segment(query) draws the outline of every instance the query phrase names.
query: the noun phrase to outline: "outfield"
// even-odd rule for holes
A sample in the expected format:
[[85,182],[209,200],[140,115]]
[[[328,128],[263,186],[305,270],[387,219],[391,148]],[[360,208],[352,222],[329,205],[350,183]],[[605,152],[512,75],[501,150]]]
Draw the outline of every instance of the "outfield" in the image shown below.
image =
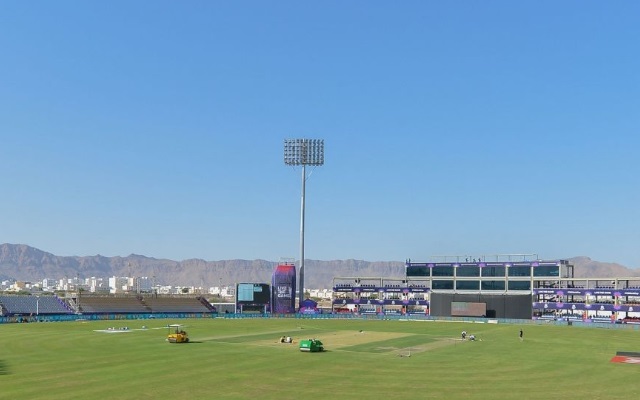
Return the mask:
[[[364,397],[382,399],[628,399],[640,396],[640,365],[610,363],[617,351],[640,351],[640,332],[636,330],[612,330],[549,325],[524,325],[524,342],[518,336],[520,325],[413,321],[282,319],[192,319],[188,320],[145,320],[10,324],[0,325],[2,344],[0,348],[0,399],[358,399]],[[165,341],[168,323],[184,323],[192,342],[187,344],[170,344]],[[328,351],[321,353],[300,353],[297,348],[298,339],[320,338]],[[461,330],[477,336],[477,342],[460,341]],[[280,336],[292,336],[296,344],[278,344]],[[117,328],[113,333],[99,331]]]

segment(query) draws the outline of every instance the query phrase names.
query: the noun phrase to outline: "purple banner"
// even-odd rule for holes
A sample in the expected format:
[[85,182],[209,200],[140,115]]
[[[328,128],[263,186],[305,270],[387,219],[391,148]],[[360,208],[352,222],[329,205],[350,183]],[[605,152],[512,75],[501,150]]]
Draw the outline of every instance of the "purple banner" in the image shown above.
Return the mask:
[[391,293],[426,293],[430,291],[430,289],[425,287],[412,287],[398,288],[376,287],[347,287],[339,286],[332,289],[334,292],[345,293],[372,293],[376,292]]
[[533,294],[550,294],[562,296],[567,295],[582,295],[605,296],[614,296],[618,297],[625,296],[640,296],[640,290],[636,289],[589,289],[567,288],[557,289],[545,288],[543,289],[533,289]]
[[548,309],[553,310],[568,310],[591,311],[630,312],[640,312],[640,306],[626,305],[602,304],[569,303],[537,303],[533,302],[533,309],[540,310]]
[[378,300],[350,299],[336,299],[332,301],[334,305],[344,305],[348,304],[365,305],[389,305],[408,306],[412,305],[419,306],[428,306],[429,302],[425,300],[389,300],[391,299],[383,300]]

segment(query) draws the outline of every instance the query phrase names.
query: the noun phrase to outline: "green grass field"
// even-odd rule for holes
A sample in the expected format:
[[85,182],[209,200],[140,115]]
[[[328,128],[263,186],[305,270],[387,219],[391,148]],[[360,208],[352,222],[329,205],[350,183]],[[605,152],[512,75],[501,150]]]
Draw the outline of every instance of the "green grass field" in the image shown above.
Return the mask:
[[[204,320],[145,320],[15,324],[0,325],[2,341],[0,348],[0,399],[356,399],[364,397],[382,399],[628,399],[640,396],[640,365],[610,363],[616,351],[640,351],[640,332],[636,330],[610,330],[548,325],[524,325],[524,342],[518,338],[519,325],[410,321],[280,319],[208,319]],[[168,323],[184,323],[192,342],[187,344],[170,344],[165,341]],[[327,351],[323,353],[303,353],[298,351],[297,340],[314,337],[321,339]],[[476,334],[479,340],[475,342],[459,340],[461,330]],[[95,331],[124,326],[129,328],[128,332],[107,333]],[[279,344],[278,339],[282,336],[293,336],[295,344]]]

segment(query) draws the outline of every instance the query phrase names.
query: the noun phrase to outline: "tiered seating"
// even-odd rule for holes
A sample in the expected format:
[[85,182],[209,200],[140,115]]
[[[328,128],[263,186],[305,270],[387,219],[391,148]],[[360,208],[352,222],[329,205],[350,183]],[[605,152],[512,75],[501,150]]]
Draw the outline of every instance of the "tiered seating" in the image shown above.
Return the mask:
[[[139,296],[124,296],[120,297],[108,296],[97,296],[87,295],[74,299],[70,299],[70,303],[75,305],[78,313],[89,314],[125,313],[129,314],[155,313],[215,313],[216,309],[204,298],[182,297],[152,297],[144,299]],[[73,314],[75,311],[61,299],[55,296],[15,295],[0,295],[0,309],[1,315],[32,315]]]
[[77,300],[77,303],[81,312],[90,314],[93,313],[147,313],[151,310],[137,297],[92,297],[86,296]]
[[145,298],[144,302],[150,309],[154,313],[170,312],[189,313],[209,313],[213,311],[210,305],[208,306],[203,303],[200,298],[176,297],[155,297]]
[[353,287],[352,284],[348,283],[339,283],[334,286],[337,288],[349,288]]
[[74,313],[61,299],[56,296],[44,296],[22,295],[0,295],[0,303],[2,307],[3,314],[12,315],[20,314],[25,315],[68,314]]
[[0,302],[3,306],[3,308],[7,310],[7,314],[27,314],[36,313],[36,304],[35,302],[36,298],[32,298],[34,299],[33,306],[31,304],[31,296],[16,295],[14,296],[0,296]]
[[216,307],[211,304],[207,299],[203,297],[199,297],[198,300],[211,312],[217,313],[218,312]]
[[56,296],[40,296],[38,306],[39,314],[70,314],[74,312],[63,300]]

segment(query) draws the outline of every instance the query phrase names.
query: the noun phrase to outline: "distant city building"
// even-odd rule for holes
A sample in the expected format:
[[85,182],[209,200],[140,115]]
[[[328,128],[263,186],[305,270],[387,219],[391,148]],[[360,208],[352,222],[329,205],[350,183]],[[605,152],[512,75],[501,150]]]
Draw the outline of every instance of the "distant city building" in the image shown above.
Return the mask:
[[332,299],[333,295],[332,291],[328,289],[309,289],[308,292],[309,292],[309,296],[313,298],[326,299]]

